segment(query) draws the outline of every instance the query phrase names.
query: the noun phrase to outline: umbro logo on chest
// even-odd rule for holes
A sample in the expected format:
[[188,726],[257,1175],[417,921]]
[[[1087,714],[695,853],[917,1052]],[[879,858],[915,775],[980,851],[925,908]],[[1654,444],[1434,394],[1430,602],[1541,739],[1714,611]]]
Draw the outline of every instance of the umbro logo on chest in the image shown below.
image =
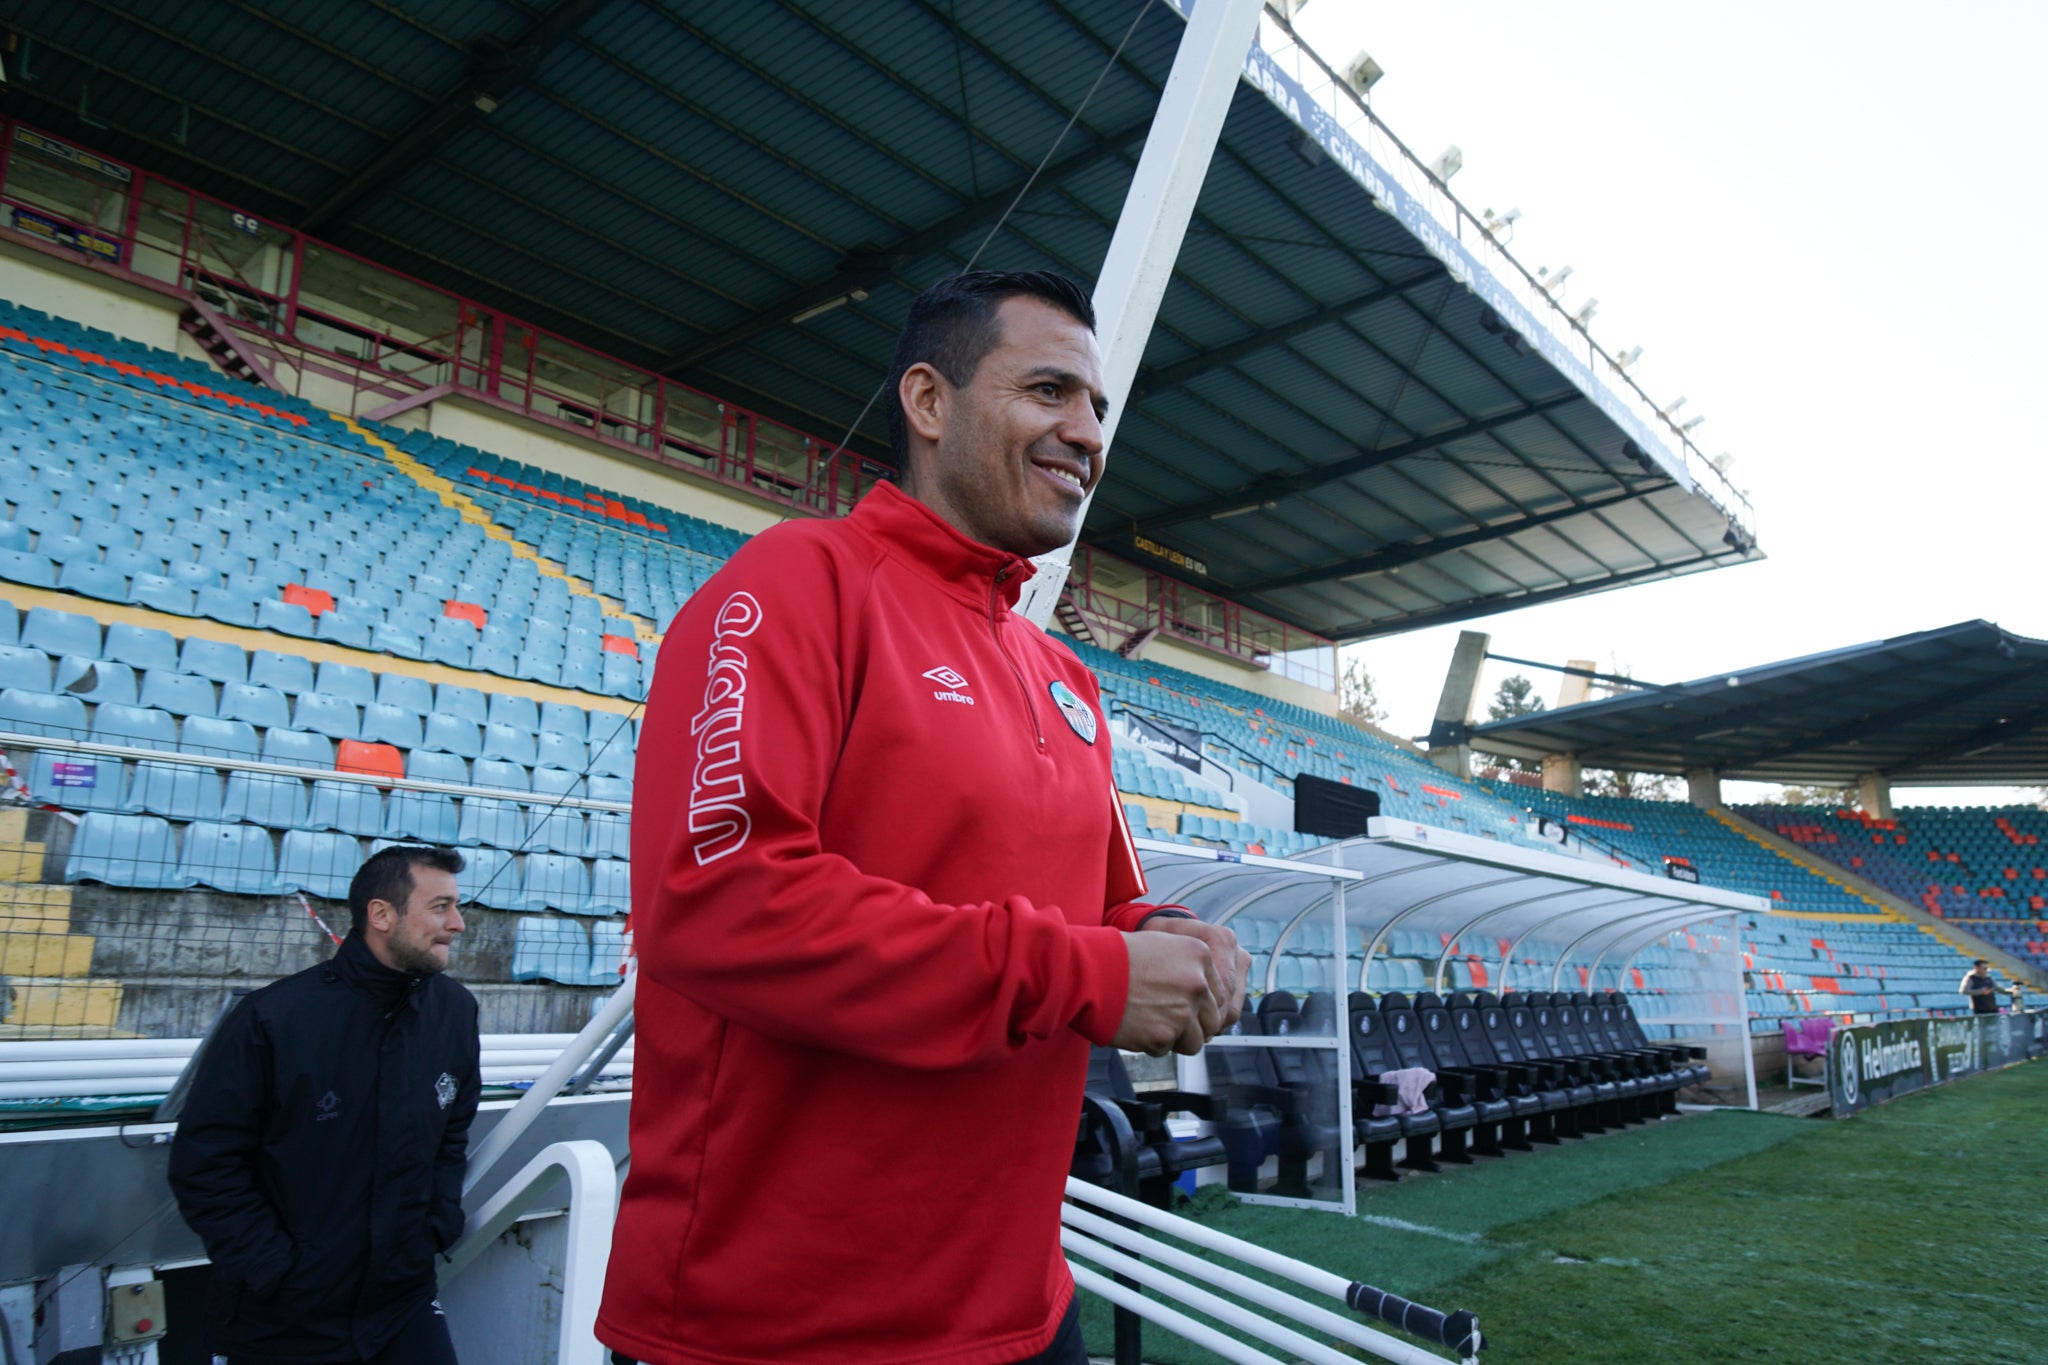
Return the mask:
[[965,677],[951,667],[941,666],[925,671],[921,676],[940,685],[932,694],[935,700],[971,706],[975,705],[975,699],[961,690],[971,685]]

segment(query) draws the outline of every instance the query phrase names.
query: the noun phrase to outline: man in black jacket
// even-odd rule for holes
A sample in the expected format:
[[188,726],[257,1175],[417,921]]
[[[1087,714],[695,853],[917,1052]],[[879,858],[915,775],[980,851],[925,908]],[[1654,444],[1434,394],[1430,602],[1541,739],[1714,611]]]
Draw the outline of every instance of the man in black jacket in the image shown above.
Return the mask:
[[173,1143],[169,1179],[184,1218],[202,1239],[214,1269],[207,1307],[214,1348],[232,1365],[367,1361],[382,1365],[453,1365],[455,1358],[436,1295],[435,1255],[455,1243],[464,1224],[461,1195],[468,1132],[480,1093],[478,1010],[472,994],[445,975],[451,941],[464,927],[457,900],[461,855],[444,848],[393,846],[365,861],[350,884],[352,931],[333,959],[248,995],[224,1020],[202,1058]]

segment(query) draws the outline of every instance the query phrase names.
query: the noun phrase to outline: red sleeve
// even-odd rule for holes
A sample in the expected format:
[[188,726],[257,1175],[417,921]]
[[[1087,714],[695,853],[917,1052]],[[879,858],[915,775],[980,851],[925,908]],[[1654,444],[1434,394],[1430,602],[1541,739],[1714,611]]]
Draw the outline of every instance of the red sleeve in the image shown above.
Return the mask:
[[1120,1025],[1128,989],[1128,959],[1116,928],[1070,926],[1058,909],[1037,907],[1020,895],[982,904],[940,905],[914,887],[863,873],[846,858],[822,849],[818,821],[846,728],[849,689],[841,685],[845,654],[859,647],[858,627],[838,563],[809,535],[768,533],[751,543],[685,607],[665,643],[637,760],[639,790],[673,792],[665,809],[643,799],[634,827],[636,886],[636,948],[641,973],[729,1020],[769,1036],[912,1068],[947,1069],[986,1063],[1067,1028],[1106,1044]]

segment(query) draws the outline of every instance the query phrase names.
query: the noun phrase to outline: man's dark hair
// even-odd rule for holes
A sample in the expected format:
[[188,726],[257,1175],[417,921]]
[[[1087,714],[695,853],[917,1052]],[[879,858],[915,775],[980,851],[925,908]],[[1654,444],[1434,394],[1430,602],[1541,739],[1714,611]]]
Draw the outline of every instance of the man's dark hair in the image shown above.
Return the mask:
[[1983,967],[1990,965],[1987,959],[1975,959],[1973,963],[1974,966]]
[[393,845],[376,853],[362,864],[352,878],[348,896],[353,932],[361,933],[367,928],[369,903],[373,900],[384,900],[403,912],[407,906],[413,889],[413,867],[424,866],[457,875],[464,869],[465,861],[461,854],[450,848],[427,845]]
[[908,368],[928,362],[957,389],[971,383],[982,359],[1001,342],[1001,331],[996,309],[1006,299],[1022,296],[1038,298],[1094,330],[1096,321],[1090,297],[1076,281],[1051,271],[980,271],[953,274],[932,284],[914,300],[899,337],[886,384],[885,413],[899,474],[907,465],[909,449],[906,422],[900,399],[900,381]]

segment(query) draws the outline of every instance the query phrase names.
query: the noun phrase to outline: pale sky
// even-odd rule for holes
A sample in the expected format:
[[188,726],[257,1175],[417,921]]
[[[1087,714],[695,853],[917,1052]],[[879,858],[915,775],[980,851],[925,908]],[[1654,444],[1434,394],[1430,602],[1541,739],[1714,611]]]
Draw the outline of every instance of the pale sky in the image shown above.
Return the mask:
[[[1310,0],[1296,27],[1335,66],[1364,48],[1388,73],[1371,95],[1376,113],[1425,161],[1455,142],[1465,159],[1450,187],[1472,211],[1522,209],[1510,249],[1528,268],[1573,266],[1567,302],[1600,301],[1591,332],[1610,352],[1643,345],[1635,376],[1660,404],[1684,395],[1704,453],[1733,452],[1732,481],[1750,494],[1766,561],[1359,645],[1397,734],[1425,734],[1458,629],[1490,631],[1493,651],[1548,661],[1616,657],[1648,681],[1672,682],[1981,617],[2026,636],[2048,636],[2045,450],[2034,413],[2048,363],[2048,287],[2036,257],[2048,219],[2039,59],[2048,46],[2048,5],[1959,0],[1954,3],[1668,3]],[[1998,789],[1901,791],[1903,801],[2003,799]],[[1558,675],[1529,675],[1554,705]],[[1511,670],[1490,664],[1483,694]],[[1731,800],[1761,789],[1730,783]]]

